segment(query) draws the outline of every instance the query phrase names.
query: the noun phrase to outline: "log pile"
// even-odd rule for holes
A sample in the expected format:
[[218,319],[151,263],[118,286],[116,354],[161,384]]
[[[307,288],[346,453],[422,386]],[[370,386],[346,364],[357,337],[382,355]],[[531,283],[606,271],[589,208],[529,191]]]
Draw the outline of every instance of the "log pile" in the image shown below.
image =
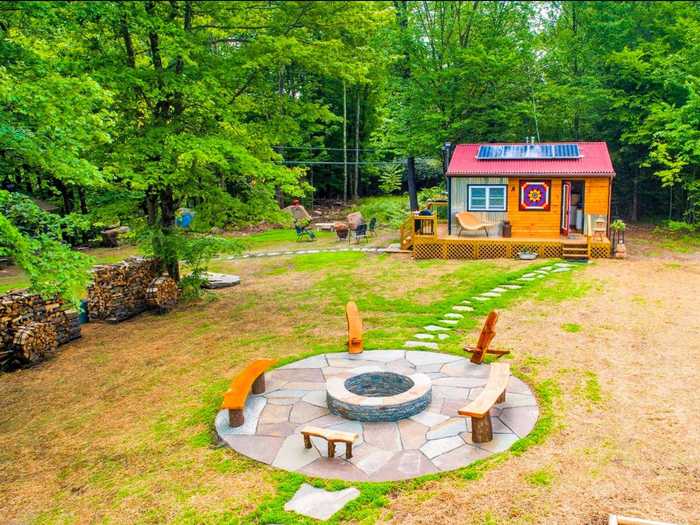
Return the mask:
[[41,360],[46,353],[57,350],[58,344],[58,340],[55,327],[51,323],[45,322],[35,322],[33,321],[21,327],[15,335],[13,342],[14,349],[19,355],[19,359],[25,363],[35,363]]
[[66,343],[81,336],[78,313],[66,305],[59,299],[44,300],[41,296],[24,291],[6,293],[0,296],[0,367],[5,367],[34,362],[46,353],[55,349],[57,345]]
[[100,265],[93,268],[93,282],[88,289],[88,313],[90,321],[120,322],[144,311],[149,307],[146,298],[146,292],[151,282],[160,275],[161,264],[158,260],[141,257],[130,257],[120,263],[108,265]]
[[176,282],[172,278],[165,276],[161,276],[152,280],[146,291],[146,300],[149,306],[154,309],[159,313],[166,313],[174,308],[179,298],[179,289]]

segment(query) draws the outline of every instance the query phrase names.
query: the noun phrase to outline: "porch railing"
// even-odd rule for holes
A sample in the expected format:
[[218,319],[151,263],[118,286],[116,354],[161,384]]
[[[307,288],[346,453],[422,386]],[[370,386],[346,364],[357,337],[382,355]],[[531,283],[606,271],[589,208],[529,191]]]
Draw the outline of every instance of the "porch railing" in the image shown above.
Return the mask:
[[434,213],[431,215],[421,215],[416,212],[410,214],[401,226],[400,233],[401,245],[401,249],[406,250],[411,248],[416,237],[422,237],[437,238],[438,232],[438,216]]

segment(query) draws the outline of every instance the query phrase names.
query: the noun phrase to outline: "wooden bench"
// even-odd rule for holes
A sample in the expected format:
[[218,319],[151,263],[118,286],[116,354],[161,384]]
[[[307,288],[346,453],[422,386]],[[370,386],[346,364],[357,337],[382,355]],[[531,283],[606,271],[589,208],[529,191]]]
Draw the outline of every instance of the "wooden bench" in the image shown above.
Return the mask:
[[340,431],[312,426],[306,426],[300,431],[303,436],[305,449],[309,449],[312,447],[311,436],[318,437],[326,439],[328,446],[328,457],[332,459],[335,455],[335,447],[337,442],[345,443],[346,447],[346,458],[349,459],[352,457],[352,443],[357,440],[359,434]]
[[478,397],[466,406],[458,410],[458,415],[471,417],[472,431],[472,439],[474,443],[481,443],[491,441],[493,437],[490,415],[490,410],[494,404],[505,402],[505,393],[510,375],[510,365],[506,363],[492,363],[487,384]]
[[495,311],[491,311],[488,315],[479,337],[476,347],[467,346],[463,347],[465,351],[472,354],[470,361],[476,364],[481,364],[484,360],[486,354],[491,354],[500,357],[509,353],[509,351],[488,348],[496,334],[495,328],[498,318],[498,313]]
[[354,354],[363,352],[363,346],[362,335],[363,331],[362,322],[356,302],[349,301],[346,306],[346,316],[348,328],[348,352]]
[[257,359],[252,362],[238,375],[233,380],[224,396],[221,408],[228,410],[229,420],[230,427],[238,427],[244,424],[244,410],[246,401],[250,391],[254,394],[262,394],[265,390],[265,379],[264,374],[269,368],[275,364],[276,360],[272,359]]

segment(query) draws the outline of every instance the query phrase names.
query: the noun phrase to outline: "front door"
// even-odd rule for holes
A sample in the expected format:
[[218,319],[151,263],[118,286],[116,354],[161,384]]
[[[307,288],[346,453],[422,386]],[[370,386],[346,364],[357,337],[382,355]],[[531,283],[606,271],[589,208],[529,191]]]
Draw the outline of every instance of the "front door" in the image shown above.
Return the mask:
[[570,230],[572,217],[570,216],[571,202],[571,182],[565,181],[562,184],[562,196],[561,219],[561,233],[568,236]]

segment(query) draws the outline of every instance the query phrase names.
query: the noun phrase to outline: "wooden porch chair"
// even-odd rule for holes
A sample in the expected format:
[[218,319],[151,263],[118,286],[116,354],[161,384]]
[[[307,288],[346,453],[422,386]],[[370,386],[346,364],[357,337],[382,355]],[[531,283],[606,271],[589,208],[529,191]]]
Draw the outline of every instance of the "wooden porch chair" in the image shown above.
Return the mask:
[[495,328],[498,318],[498,313],[492,310],[487,317],[477,343],[475,347],[467,346],[463,347],[465,351],[472,354],[470,361],[476,364],[481,364],[486,356],[486,354],[496,355],[498,358],[511,352],[504,350],[491,349],[489,346],[496,334]]
[[496,225],[493,223],[484,222],[472,213],[464,211],[456,214],[456,216],[459,226],[458,236],[461,236],[462,231],[474,231],[483,230],[488,238],[488,231],[488,227]]

